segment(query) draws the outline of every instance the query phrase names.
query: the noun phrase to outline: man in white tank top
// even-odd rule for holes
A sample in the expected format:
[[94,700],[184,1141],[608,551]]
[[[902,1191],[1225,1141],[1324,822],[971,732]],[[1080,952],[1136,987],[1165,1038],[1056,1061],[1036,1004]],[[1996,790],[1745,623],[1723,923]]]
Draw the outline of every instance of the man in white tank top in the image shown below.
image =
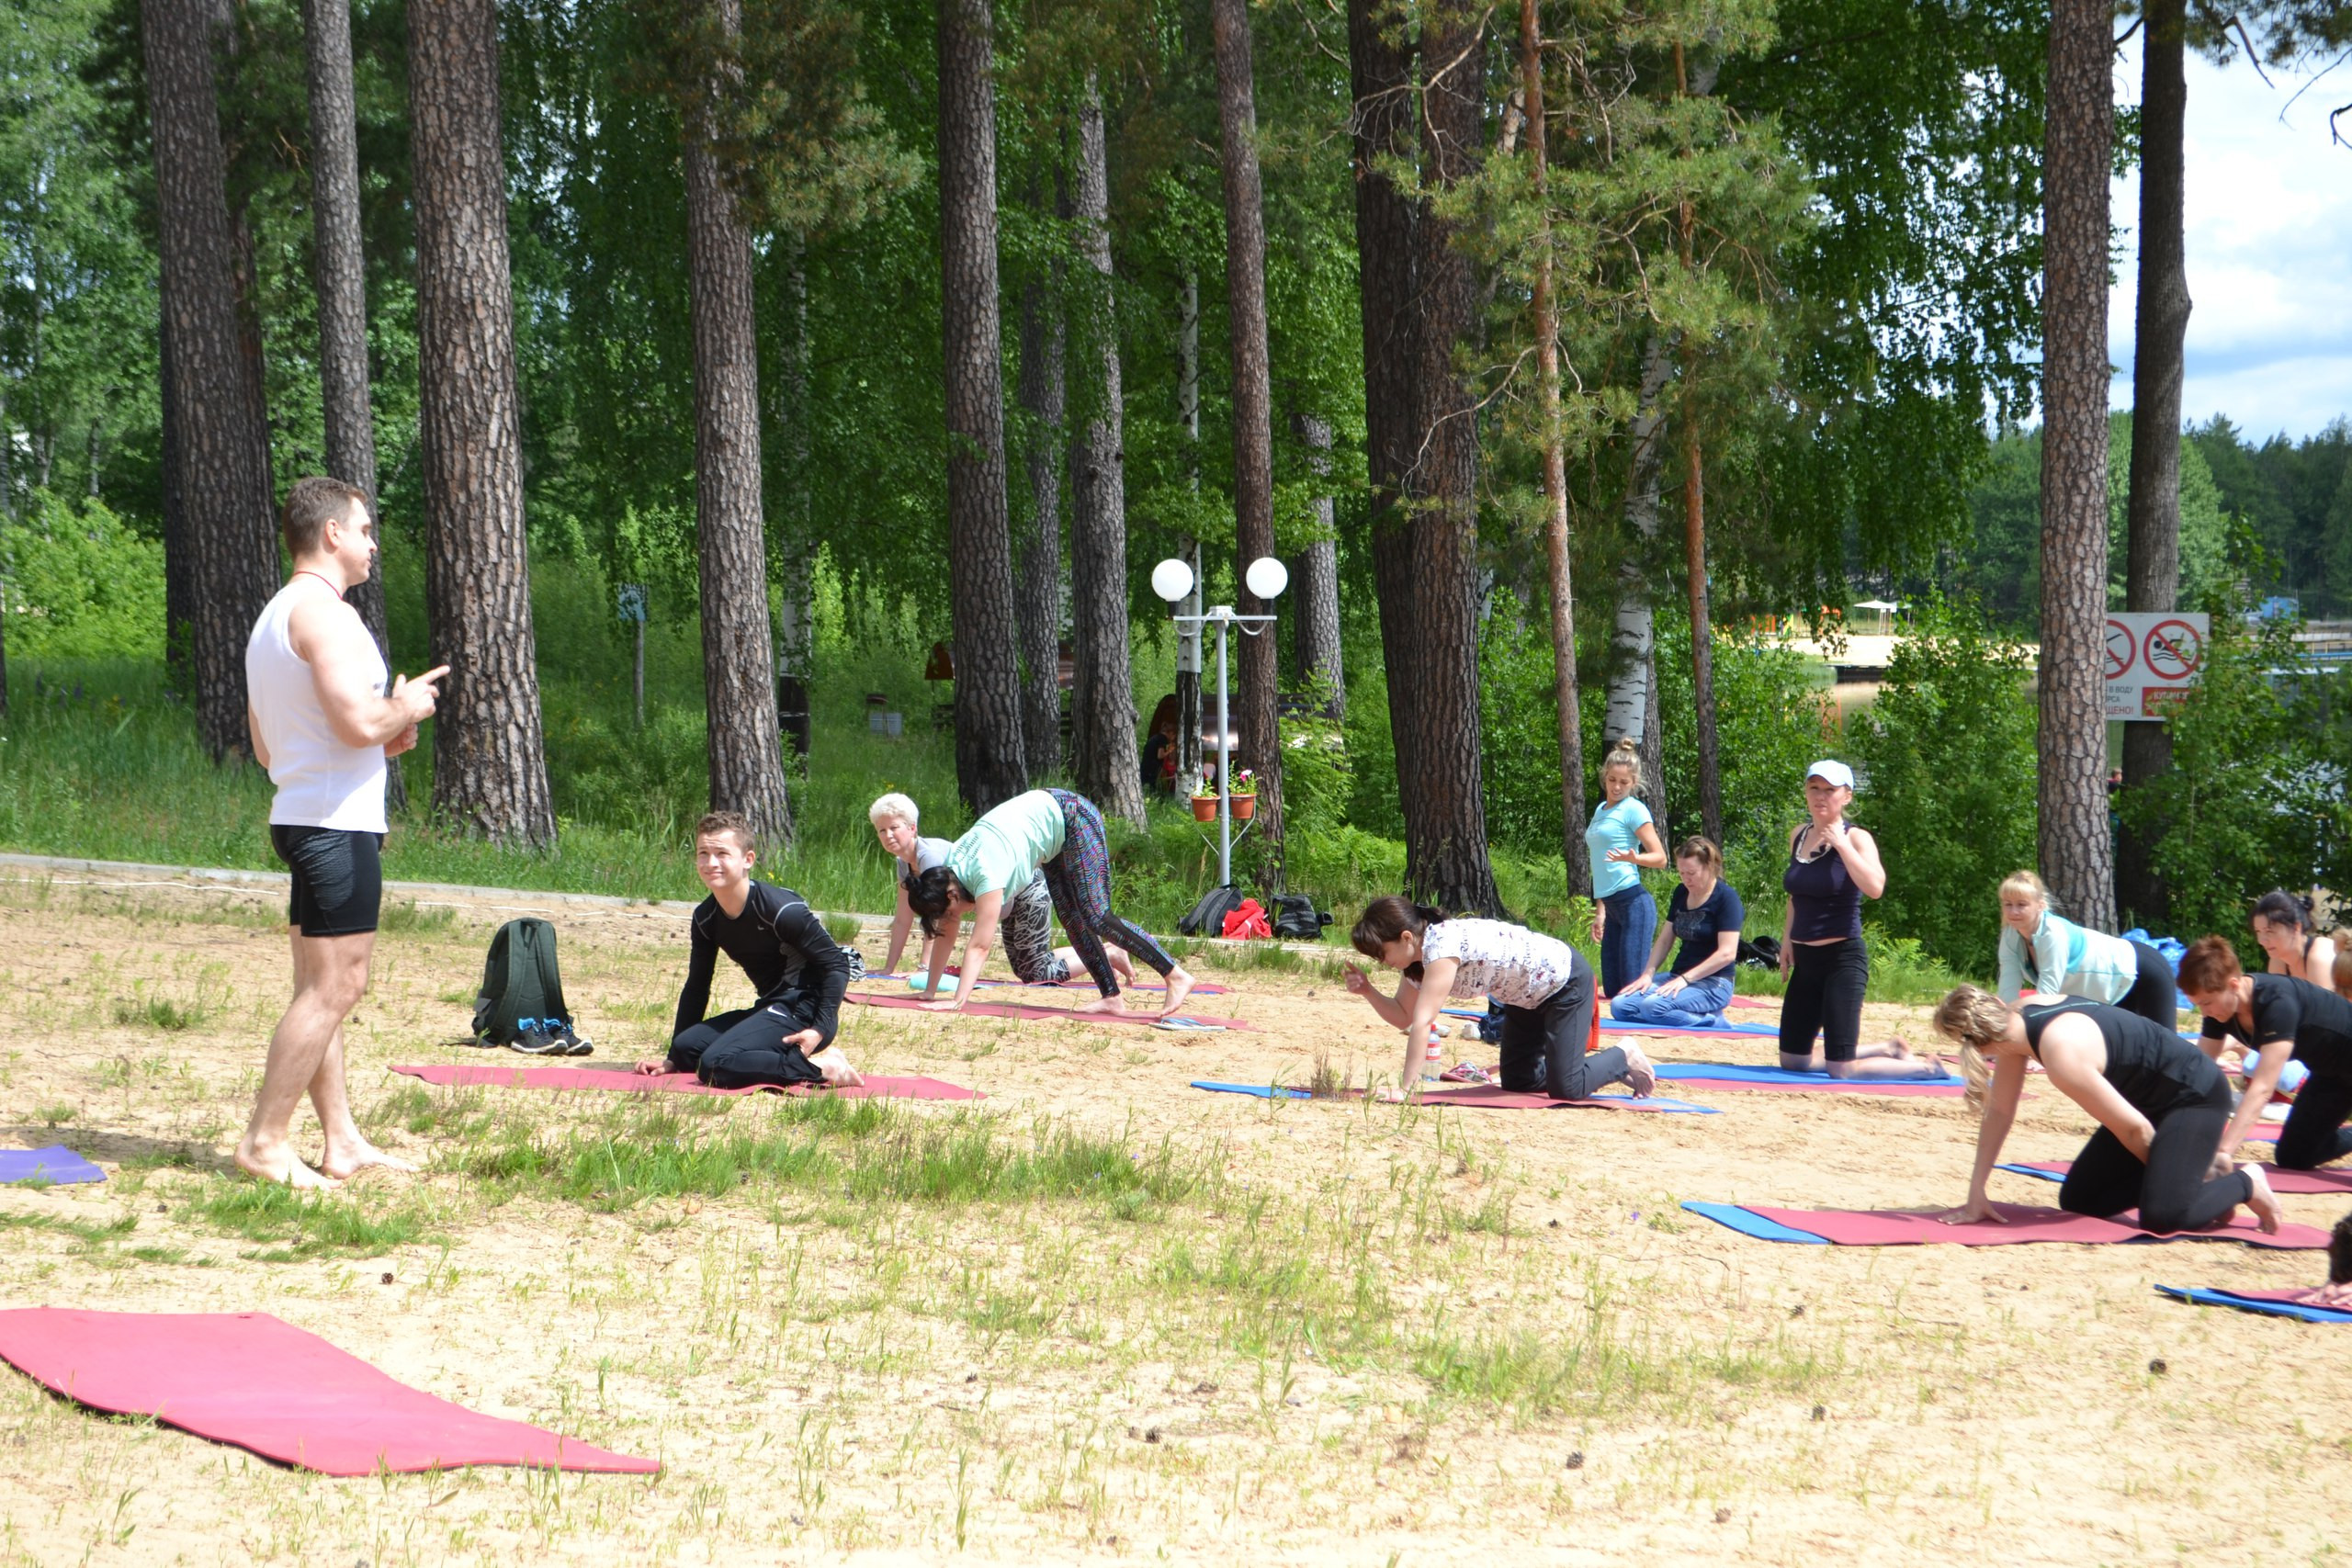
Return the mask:
[[[345,1078],[343,1022],[366,988],[380,901],[386,763],[416,744],[418,723],[434,713],[443,668],[389,682],[382,655],[344,592],[370,575],[378,547],[369,503],[362,491],[339,480],[310,477],[291,488],[279,524],[293,566],[292,577],[260,615],[246,649],[249,729],[255,756],[277,786],[269,818],[273,845],[293,872],[289,920],[296,994],[273,1034],[256,1106],[234,1156],[239,1167],[263,1179],[302,1187],[331,1186],[369,1165],[415,1168],[373,1147],[352,1119]],[[291,1118],[307,1090],[324,1132],[324,1154],[316,1170],[298,1157],[289,1138]]]

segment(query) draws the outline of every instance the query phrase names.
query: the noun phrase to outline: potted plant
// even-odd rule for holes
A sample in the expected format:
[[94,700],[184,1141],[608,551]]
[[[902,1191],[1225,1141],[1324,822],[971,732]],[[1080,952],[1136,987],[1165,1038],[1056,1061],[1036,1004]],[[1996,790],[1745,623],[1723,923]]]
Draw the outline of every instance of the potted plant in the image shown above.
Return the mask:
[[1204,780],[1190,799],[1196,821],[1204,823],[1216,820],[1217,815],[1218,795]]
[[1254,816],[1256,784],[1254,774],[1250,770],[1238,770],[1232,777],[1230,793],[1232,817],[1238,820],[1249,820]]

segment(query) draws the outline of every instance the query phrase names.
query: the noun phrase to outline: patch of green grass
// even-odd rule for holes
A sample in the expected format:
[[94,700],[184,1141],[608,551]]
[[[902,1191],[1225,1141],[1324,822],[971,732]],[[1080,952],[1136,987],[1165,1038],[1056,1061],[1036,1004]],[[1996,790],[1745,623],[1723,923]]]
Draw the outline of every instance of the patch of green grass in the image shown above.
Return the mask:
[[449,931],[456,924],[456,910],[447,906],[420,907],[415,901],[404,899],[387,903],[381,908],[379,925],[382,931],[395,932],[433,932]]
[[845,947],[854,946],[864,931],[864,922],[853,915],[834,914],[824,917],[823,923],[828,932],[836,942]]
[[74,1104],[65,1102],[56,1102],[38,1108],[35,1116],[52,1130],[64,1123],[73,1121],[78,1113],[78,1107]]
[[205,1188],[185,1204],[183,1212],[226,1233],[260,1244],[278,1244],[273,1250],[255,1255],[258,1261],[288,1261],[335,1252],[374,1254],[418,1241],[428,1234],[427,1216],[418,1205],[405,1201],[375,1209],[355,1195],[300,1192],[288,1187],[242,1179],[225,1179]]
[[111,1012],[117,1025],[148,1027],[169,1032],[182,1032],[200,1026],[213,1016],[214,1008],[202,998],[183,1002],[160,995],[144,995],[128,998],[116,998]]

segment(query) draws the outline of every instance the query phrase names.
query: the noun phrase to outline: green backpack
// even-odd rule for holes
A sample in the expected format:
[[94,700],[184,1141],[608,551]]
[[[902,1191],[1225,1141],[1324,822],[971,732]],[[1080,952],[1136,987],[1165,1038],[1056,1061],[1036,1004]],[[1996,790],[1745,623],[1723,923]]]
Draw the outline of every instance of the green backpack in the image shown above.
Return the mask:
[[585,1054],[566,1048],[549,1049],[551,1042],[575,1040],[560,977],[555,928],[546,919],[526,918],[508,921],[496,930],[490,946],[473,1018],[473,1044],[485,1047],[514,1046],[537,1054]]

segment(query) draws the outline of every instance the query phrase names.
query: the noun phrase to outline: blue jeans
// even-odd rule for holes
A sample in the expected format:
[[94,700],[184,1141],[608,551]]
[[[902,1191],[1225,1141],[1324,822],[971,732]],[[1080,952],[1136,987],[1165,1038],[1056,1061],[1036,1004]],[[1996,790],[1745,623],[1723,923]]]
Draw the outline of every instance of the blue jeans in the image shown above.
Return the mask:
[[[1727,970],[1689,983],[1684,989],[1669,997],[1661,995],[1655,989],[1615,998],[1611,1003],[1612,1018],[1620,1021],[1646,1023],[1671,1028],[1708,1028],[1722,1025],[1734,990],[1733,977]],[[1659,986],[1674,976],[1663,971],[1653,977]]]
[[1611,997],[1645,971],[1657,923],[1657,905],[1645,887],[1636,886],[1601,900],[1604,912],[1603,933],[1600,948],[1602,993]]

